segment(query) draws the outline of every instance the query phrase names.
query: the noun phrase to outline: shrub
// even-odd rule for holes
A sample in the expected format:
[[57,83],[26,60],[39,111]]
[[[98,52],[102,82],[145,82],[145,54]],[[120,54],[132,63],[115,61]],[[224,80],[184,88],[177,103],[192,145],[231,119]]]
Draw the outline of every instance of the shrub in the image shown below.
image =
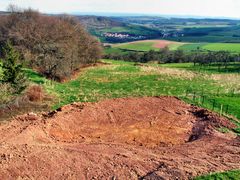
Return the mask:
[[20,61],[19,60],[19,54],[13,49],[12,45],[8,41],[4,47],[3,52],[4,53],[3,55],[4,57],[2,61],[2,74],[1,81],[4,83],[9,83],[14,89],[16,94],[17,93],[21,93],[26,87],[26,79],[24,74],[22,71],[22,66],[16,62]]
[[13,94],[14,90],[10,84],[8,83],[1,83],[0,86],[0,98],[1,96],[0,101],[0,105],[6,104],[6,103],[10,102],[13,98],[14,97]]
[[30,9],[26,10],[21,10],[14,8],[11,9],[11,14],[7,16],[1,17],[0,24],[0,46],[6,42],[9,38],[13,43],[14,47],[18,49],[25,64],[40,71],[41,73],[49,78],[56,80],[61,80],[69,77],[75,71],[79,70],[82,65],[96,62],[101,57],[101,49],[98,41],[87,33],[82,27],[77,20],[69,16],[51,16],[43,15],[36,11]]
[[27,91],[26,94],[29,100],[33,102],[41,101],[43,99],[44,93],[42,87],[38,85],[32,85],[34,86],[30,86]]

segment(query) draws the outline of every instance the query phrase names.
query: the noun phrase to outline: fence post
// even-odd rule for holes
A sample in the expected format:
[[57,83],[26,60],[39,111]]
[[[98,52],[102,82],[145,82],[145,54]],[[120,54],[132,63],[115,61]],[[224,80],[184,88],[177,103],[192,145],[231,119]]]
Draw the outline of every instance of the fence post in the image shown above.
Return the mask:
[[205,100],[205,96],[202,96],[202,105],[204,105]]
[[228,114],[229,108],[229,104],[228,106],[227,104],[225,113]]
[[186,97],[188,97],[188,88],[186,91]]
[[220,115],[221,117],[223,113],[223,105],[221,103]]
[[233,97],[235,93],[235,89],[233,89],[232,92],[232,97]]
[[212,109],[214,112],[216,100],[214,98],[213,103],[213,107]]
[[197,92],[194,92],[193,95],[193,100],[195,103],[196,93]]

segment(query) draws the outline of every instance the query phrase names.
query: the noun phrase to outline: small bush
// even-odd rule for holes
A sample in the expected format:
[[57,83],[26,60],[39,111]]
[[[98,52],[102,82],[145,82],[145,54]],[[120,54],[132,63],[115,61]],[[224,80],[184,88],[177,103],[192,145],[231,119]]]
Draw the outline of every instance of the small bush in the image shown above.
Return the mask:
[[70,77],[74,72],[79,70],[84,65],[94,63],[101,57],[101,48],[100,43],[86,32],[77,19],[66,15],[56,16],[50,16],[44,15],[36,11],[30,9],[22,10],[14,7],[11,11],[10,15],[1,17],[0,22],[0,58],[2,55],[1,51],[2,49],[2,44],[6,44],[9,39],[13,44],[14,48],[20,53],[22,63],[29,67],[37,70],[42,74],[51,79],[60,81]]
[[27,91],[27,96],[30,101],[35,102],[41,101],[43,99],[44,93],[42,87],[38,85],[32,85],[34,86],[30,86]]
[[8,83],[11,84],[17,94],[21,93],[26,87],[26,79],[25,75],[22,70],[22,66],[19,62],[19,55],[17,51],[16,51],[10,43],[8,40],[3,49],[3,57],[1,65],[2,67],[2,76],[0,80],[1,81],[4,83]]
[[10,84],[6,83],[1,83],[0,86],[0,98],[1,96],[0,101],[0,105],[1,105],[5,104],[9,102],[13,99],[14,95],[13,97],[14,90]]

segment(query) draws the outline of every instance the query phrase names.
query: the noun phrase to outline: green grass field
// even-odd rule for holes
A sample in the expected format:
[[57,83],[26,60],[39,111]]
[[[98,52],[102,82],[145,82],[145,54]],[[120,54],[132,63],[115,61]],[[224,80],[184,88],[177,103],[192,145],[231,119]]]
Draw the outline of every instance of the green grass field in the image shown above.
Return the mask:
[[172,44],[171,44],[168,46],[169,50],[173,51],[178,50],[181,46],[185,45],[181,43],[174,43]]
[[209,175],[203,176],[198,177],[193,180],[239,180],[240,178],[240,170],[232,170],[234,171],[230,171],[221,173],[213,173]]
[[[189,103],[198,104],[198,99],[194,100],[190,97],[186,96],[186,89],[190,89],[195,92],[203,93],[206,97],[215,99],[217,103],[224,105],[224,106],[229,105],[229,115],[230,115],[240,118],[240,74],[234,73],[222,73],[212,70],[199,71],[199,69],[190,63],[157,65],[159,64],[144,64],[141,66],[137,66],[133,63],[129,62],[109,60],[101,60],[104,62],[109,64],[98,67],[90,67],[83,70],[76,79],[63,83],[52,82],[39,74],[29,69],[24,69],[32,83],[41,84],[49,94],[50,94],[56,98],[51,107],[54,109],[73,102],[94,102],[111,98],[132,97],[155,96],[165,95],[176,96]],[[240,171],[237,170],[228,172],[212,174],[196,178],[196,180],[209,179],[239,179]],[[233,130],[235,133],[240,134],[240,124],[239,120],[233,118],[232,121],[239,127]],[[206,100],[203,105],[199,104],[199,105],[211,110],[212,106],[212,102]],[[219,131],[228,133],[229,129],[219,128]],[[219,109],[215,108],[214,111],[219,112]],[[233,94],[232,89],[236,89]]]
[[210,43],[212,44],[208,44],[202,47],[203,49],[213,51],[218,51],[222,50],[223,51],[227,51],[235,53],[240,53],[240,42],[239,44],[229,43]]
[[141,42],[127,43],[125,43],[118,45],[115,46],[115,48],[120,49],[122,49],[134,51],[146,51],[155,50],[159,50],[159,48],[155,48],[154,45],[156,43],[152,42],[143,42],[139,41]]
[[235,43],[237,44],[231,43],[193,43],[191,44],[186,44],[182,46],[179,47],[179,49],[187,51],[195,51],[199,49],[201,50],[210,51],[228,51],[234,53],[240,53],[240,43]]
[[[113,44],[111,48],[105,48],[105,52],[106,54],[113,53],[119,53],[124,54],[124,52],[126,53],[130,51],[133,51],[144,52],[152,50],[158,51],[161,49],[156,47],[156,44],[160,42],[159,40],[148,40],[146,41],[138,41],[127,43]],[[173,43],[168,46],[170,50],[176,50],[182,46],[183,44],[184,43],[172,42]]]
[[[168,46],[170,50],[182,50],[188,52],[199,50],[204,51],[228,51],[232,53],[240,53],[240,43],[183,43],[173,42],[173,44],[171,44]],[[138,41],[130,43],[125,43],[113,45],[112,48],[108,48],[105,52],[108,54],[112,52],[116,52],[123,53],[122,49],[123,50],[136,51],[142,52],[145,51],[156,50],[156,51],[160,49],[155,47],[154,46],[156,42],[154,40],[151,42],[152,41],[148,42]]]
[[[191,90],[191,92],[202,93],[208,98],[216,99],[216,104],[222,104],[224,107],[228,105],[230,114],[240,118],[240,96],[239,92],[240,88],[240,74],[222,73],[217,73],[201,71],[202,72],[193,71],[193,64],[177,64],[163,65],[164,67],[154,64],[150,64],[146,66],[134,66],[134,63],[119,61],[103,60],[110,65],[88,68],[83,71],[79,77],[74,80],[64,83],[51,82],[38,74],[30,70],[25,70],[33,83],[43,84],[48,92],[56,96],[56,101],[53,105],[53,108],[57,108],[64,105],[77,101],[98,101],[102,99],[124,97],[136,97],[149,96],[170,95],[177,96],[191,103],[193,99],[185,97],[186,90]],[[206,101],[204,106],[211,109],[212,103],[211,101]],[[219,111],[218,106],[214,110]]]
[[179,63],[163,64],[160,66],[164,67],[175,68],[184,69],[197,72],[208,73],[240,73],[240,63],[238,62],[231,62],[233,63],[229,63],[228,66],[220,66],[220,69],[217,63],[213,63],[208,65],[203,65],[199,66],[199,65],[194,66],[194,64],[192,63]]
[[104,53],[107,54],[125,54],[129,53],[129,51],[123,50],[118,48],[112,47],[106,47],[108,48],[104,48]]
[[199,49],[202,50],[203,47],[209,43],[188,43],[183,45],[177,48],[180,50],[187,51],[195,51]]

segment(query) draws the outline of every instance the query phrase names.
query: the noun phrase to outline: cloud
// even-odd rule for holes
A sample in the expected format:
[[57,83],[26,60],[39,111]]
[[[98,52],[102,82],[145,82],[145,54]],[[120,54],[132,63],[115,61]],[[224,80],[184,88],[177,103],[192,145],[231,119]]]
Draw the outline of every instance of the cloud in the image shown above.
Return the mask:
[[235,17],[240,18],[240,0],[0,0],[0,9],[2,10],[6,9],[7,5],[11,3],[23,7],[31,7],[39,10],[42,12],[50,12],[54,13],[63,12],[69,13],[74,12],[99,12],[122,13],[129,13],[152,14],[160,14],[183,15],[188,15],[211,16],[218,16]]

